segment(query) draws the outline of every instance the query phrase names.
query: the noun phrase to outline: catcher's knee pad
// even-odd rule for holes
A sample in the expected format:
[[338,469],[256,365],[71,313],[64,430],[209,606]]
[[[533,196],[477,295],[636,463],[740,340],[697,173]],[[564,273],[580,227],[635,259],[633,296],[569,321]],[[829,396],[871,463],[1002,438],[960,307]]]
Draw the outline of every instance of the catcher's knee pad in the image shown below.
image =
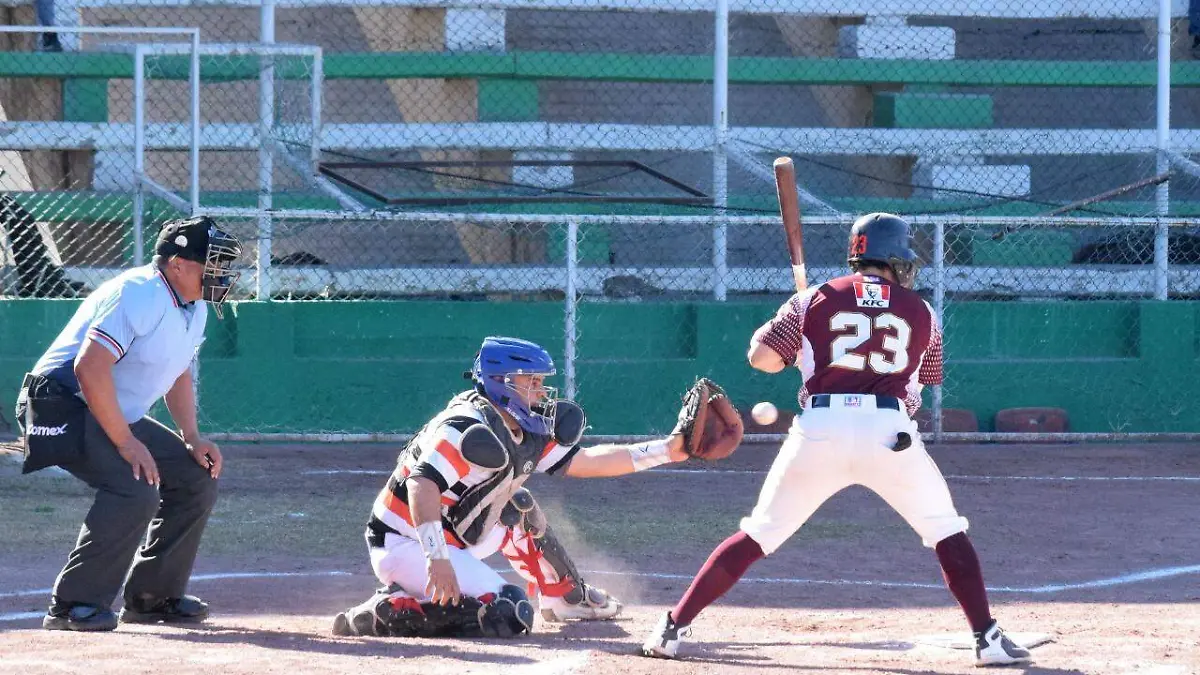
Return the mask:
[[501,512],[500,521],[503,526],[512,529],[517,528],[536,539],[541,538],[547,530],[547,525],[545,516],[531,493],[526,488],[519,488],[512,496]]
[[484,637],[509,638],[532,632],[534,609],[524,591],[515,585],[505,584],[493,599],[478,610],[478,622]]
[[511,503],[514,508],[522,513],[528,513],[537,507],[537,504],[529,490],[525,488],[519,488],[513,494],[511,498]]

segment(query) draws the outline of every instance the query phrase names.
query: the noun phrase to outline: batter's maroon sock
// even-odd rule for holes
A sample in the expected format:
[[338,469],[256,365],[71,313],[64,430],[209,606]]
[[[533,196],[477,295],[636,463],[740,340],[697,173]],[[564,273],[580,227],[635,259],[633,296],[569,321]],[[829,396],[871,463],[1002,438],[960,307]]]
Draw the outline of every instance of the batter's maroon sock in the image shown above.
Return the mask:
[[981,568],[975,549],[965,533],[958,533],[943,540],[936,545],[935,550],[940,563],[947,586],[962,608],[973,631],[978,633],[987,629],[992,620]]
[[672,620],[679,626],[688,626],[702,610],[727,592],[740,578],[753,563],[765,556],[758,543],[743,532],[739,531],[725,540],[716,548],[702,567],[679,602],[671,612]]

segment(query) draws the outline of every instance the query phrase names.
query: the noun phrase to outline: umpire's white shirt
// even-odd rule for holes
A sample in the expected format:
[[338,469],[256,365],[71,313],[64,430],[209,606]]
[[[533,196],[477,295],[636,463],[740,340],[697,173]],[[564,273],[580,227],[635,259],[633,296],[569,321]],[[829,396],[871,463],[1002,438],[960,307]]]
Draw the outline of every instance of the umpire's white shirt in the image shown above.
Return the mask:
[[78,383],[74,373],[74,362],[81,350],[84,340],[93,340],[109,350],[117,360],[112,369],[118,401],[126,422],[132,423],[146,415],[153,404],[166,394],[180,375],[189,368],[203,341],[208,309],[204,302],[184,303],[170,286],[158,267],[152,264],[129,270],[103,284],[85,299],[69,322],[35,366],[33,372],[50,377],[78,390]]

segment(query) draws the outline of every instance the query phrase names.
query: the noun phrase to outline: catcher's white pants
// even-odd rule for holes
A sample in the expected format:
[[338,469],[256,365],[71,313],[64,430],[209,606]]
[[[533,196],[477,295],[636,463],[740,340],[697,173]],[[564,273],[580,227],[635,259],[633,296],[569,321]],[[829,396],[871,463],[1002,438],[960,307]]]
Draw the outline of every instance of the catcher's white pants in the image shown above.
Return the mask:
[[[509,561],[513,569],[524,579],[537,585],[560,582],[559,575],[544,558],[534,552],[532,542],[521,528],[512,528],[510,537],[505,537],[510,530],[498,524],[478,545],[464,549],[448,547],[449,559],[455,571],[461,594],[474,597],[497,592],[508,582],[483,560],[500,551]],[[370,547],[370,557],[372,568],[380,582],[386,586],[397,584],[409,595],[421,602],[428,602],[431,598],[425,591],[428,578],[425,556],[418,541],[402,535],[389,533],[385,536],[384,547]],[[541,579],[531,570],[536,566]]]
[[[793,535],[827,499],[848,486],[861,484],[881,496],[921,537],[924,545],[931,548],[945,538],[966,530],[969,522],[958,514],[941,472],[926,451],[915,424],[905,413],[887,408],[875,409],[873,396],[863,395],[848,398],[854,407],[847,407],[845,395],[831,395],[831,407],[806,409],[794,422],[767,476],[752,514],[742,520],[739,528],[756,541],[766,555],[773,552]],[[898,431],[910,434],[913,443],[907,450],[893,452]]]

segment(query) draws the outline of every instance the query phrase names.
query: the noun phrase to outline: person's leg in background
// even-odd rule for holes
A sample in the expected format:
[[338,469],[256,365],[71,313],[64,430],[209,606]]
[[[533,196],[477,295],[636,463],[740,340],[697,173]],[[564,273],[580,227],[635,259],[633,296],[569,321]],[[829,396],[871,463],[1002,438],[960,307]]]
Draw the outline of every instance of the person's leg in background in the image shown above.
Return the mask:
[[[55,27],[55,11],[54,0],[34,0],[36,18],[38,25],[45,27]],[[40,35],[38,47],[40,51],[55,52],[62,52],[62,46],[57,32],[45,32]]]
[[1191,46],[1191,50],[1194,58],[1200,58],[1200,0],[1189,0],[1188,15],[1189,23],[1188,32],[1192,39]]

